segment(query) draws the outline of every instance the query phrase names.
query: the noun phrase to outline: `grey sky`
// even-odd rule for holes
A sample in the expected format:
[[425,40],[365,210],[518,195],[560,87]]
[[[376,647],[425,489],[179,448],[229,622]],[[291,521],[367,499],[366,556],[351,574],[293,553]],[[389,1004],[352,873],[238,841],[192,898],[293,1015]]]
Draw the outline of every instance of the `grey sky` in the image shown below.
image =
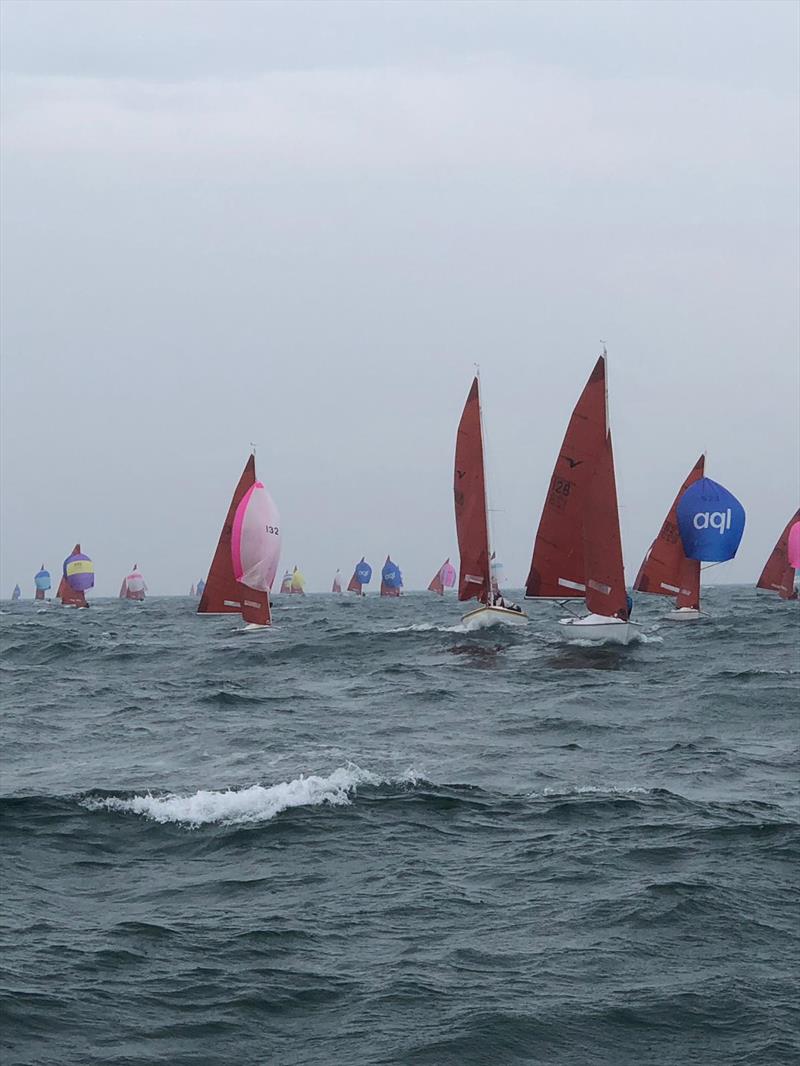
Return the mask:
[[273,3],[16,3],[3,3],[2,520],[0,595],[30,580],[43,559],[54,572],[76,539],[96,561],[98,593],[115,593],[128,566],[138,561],[153,592],[184,592],[206,569],[250,440],[259,442],[258,470],[282,510],[285,565],[301,564],[313,589],[327,589],[336,566],[347,572],[363,552],[376,567],[390,550],[412,588],[422,586],[455,545],[451,480],[455,430],[476,360],[481,362],[497,545],[511,585],[523,583],[545,490],[569,413],[604,339],[609,347],[612,419],[629,580],[697,454],[708,449],[707,471],[743,499],[749,522],[737,560],[712,572],[715,579],[753,581],[798,498],[798,5],[791,3]]

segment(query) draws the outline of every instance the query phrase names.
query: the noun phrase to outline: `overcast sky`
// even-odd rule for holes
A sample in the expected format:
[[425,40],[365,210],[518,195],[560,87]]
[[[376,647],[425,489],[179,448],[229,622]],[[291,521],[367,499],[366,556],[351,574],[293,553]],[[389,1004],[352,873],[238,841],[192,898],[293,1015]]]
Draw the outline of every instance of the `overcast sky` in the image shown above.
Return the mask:
[[605,339],[609,351],[610,401],[629,582],[684,476],[705,448],[708,474],[740,496],[749,516],[738,559],[712,572],[714,580],[753,582],[800,496],[798,420],[798,5],[792,2],[359,2],[6,2],[2,3],[2,529],[0,595],[19,581],[26,592],[41,561],[55,572],[77,539],[96,562],[98,594],[113,594],[135,560],[155,593],[182,593],[206,571],[250,441],[258,442],[257,467],[282,512],[285,565],[301,565],[312,590],[327,590],[337,566],[347,575],[362,553],[377,567],[390,551],[412,587],[423,587],[446,555],[457,556],[451,491],[455,432],[476,361],[481,364],[496,545],[512,587],[524,583],[544,494],[571,409]]

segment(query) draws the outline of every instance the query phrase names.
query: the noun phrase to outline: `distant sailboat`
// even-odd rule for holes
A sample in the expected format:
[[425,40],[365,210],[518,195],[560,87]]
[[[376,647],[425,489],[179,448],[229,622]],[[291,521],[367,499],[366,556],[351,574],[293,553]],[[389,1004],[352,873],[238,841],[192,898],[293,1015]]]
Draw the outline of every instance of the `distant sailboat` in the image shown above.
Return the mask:
[[798,509],[789,521],[780,536],[762,572],[757,584],[757,588],[777,592],[780,598],[786,600],[798,600],[798,592],[795,586],[796,571],[800,569],[800,509]]
[[454,587],[456,580],[456,571],[450,562],[448,557],[433,577],[427,589],[443,597],[445,589]]
[[459,601],[478,599],[480,606],[466,613],[462,619],[465,625],[476,628],[503,622],[518,625],[527,623],[527,615],[518,608],[511,608],[493,586],[491,562],[493,557],[491,549],[484,462],[483,432],[479,380],[477,375],[472,383],[457,431],[454,471],[454,497],[456,526],[460,557],[458,596]]
[[35,600],[45,600],[45,592],[51,589],[51,576],[42,563],[40,570],[34,577],[35,589]]
[[305,578],[296,565],[293,569],[290,586],[290,594],[297,595],[305,595]]
[[559,620],[565,637],[626,644],[634,633],[625,582],[612,444],[608,418],[605,351],[597,362],[573,411],[552,475],[535,540],[531,567],[526,584],[526,598],[584,599],[589,615]]
[[203,591],[204,593],[206,583],[204,579],[201,578],[198,582],[195,589],[195,594],[198,598],[202,597]]
[[274,579],[280,553],[280,524],[277,508],[262,482],[256,479],[255,456],[251,454],[233,494],[198,608],[198,614],[240,613],[248,629],[263,628],[271,624],[269,592]]
[[701,455],[684,481],[656,537],[642,562],[633,587],[635,591],[676,597],[676,608],[668,617],[678,620],[692,620],[700,617],[700,561],[687,558],[680,535],[677,516],[678,503],[688,488],[704,476],[705,455]]
[[140,602],[144,600],[147,589],[145,581],[136,564],[134,564],[133,570],[123,579],[119,594],[119,598]]
[[190,597],[194,598],[196,595],[196,591],[195,586],[193,583],[190,588]]
[[399,597],[403,586],[402,575],[398,566],[391,559],[388,554],[381,573],[381,584],[380,593],[381,597]]
[[20,585],[16,584],[12,592],[11,599],[13,602],[20,600],[21,596],[21,590]]
[[78,608],[85,608],[89,606],[84,593],[94,585],[94,567],[90,558],[82,552],[79,542],[74,548],[72,552],[64,561],[62,571],[62,577],[56,595],[61,601],[63,606],[72,606]]
[[356,565],[353,574],[348,585],[347,590],[361,596],[365,595],[363,588],[371,581],[372,571],[370,564],[366,562],[363,555],[361,559]]
[[292,573],[287,569],[284,573],[281,582],[279,592],[287,595],[291,593]]
[[333,580],[332,587],[332,593],[337,594],[341,594],[342,592],[341,576],[339,570],[337,570]]

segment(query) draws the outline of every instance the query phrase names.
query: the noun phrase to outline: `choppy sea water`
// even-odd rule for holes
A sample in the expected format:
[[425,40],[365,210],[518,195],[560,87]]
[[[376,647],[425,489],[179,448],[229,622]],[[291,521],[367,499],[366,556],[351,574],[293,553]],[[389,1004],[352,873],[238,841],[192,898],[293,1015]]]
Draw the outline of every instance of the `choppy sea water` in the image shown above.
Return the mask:
[[3,850],[0,1059],[4,1066],[94,1064],[454,1064],[779,1064],[799,1061],[796,975],[799,952],[798,605],[758,596],[749,588],[716,588],[705,593],[710,619],[697,625],[661,622],[666,604],[640,596],[636,612],[644,638],[628,648],[563,645],[554,628],[559,608],[532,604],[530,627],[464,633],[456,603],[420,593],[395,601],[277,597],[273,631],[242,635],[234,618],[197,618],[188,599],[152,599],[141,605],[99,600],[88,612],[4,604],[0,623],[3,711],[2,834]]

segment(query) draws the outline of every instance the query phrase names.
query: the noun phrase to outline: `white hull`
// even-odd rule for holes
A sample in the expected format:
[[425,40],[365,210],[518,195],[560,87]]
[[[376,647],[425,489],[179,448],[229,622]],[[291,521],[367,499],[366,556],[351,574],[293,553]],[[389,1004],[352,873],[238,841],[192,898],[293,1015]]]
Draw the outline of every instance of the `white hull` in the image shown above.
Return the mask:
[[482,606],[462,616],[462,622],[466,628],[472,630],[484,628],[499,624],[505,624],[517,626],[527,625],[529,617],[524,612],[510,610],[502,607],[481,605]]
[[691,621],[698,620],[703,616],[699,609],[691,608],[676,608],[668,613],[665,618],[669,620],[680,621]]
[[242,632],[249,632],[265,630],[272,628],[268,625],[266,625],[255,623],[247,623],[243,628]]
[[559,624],[562,628],[562,635],[568,640],[583,640],[601,643],[628,644],[638,628],[641,628],[639,624],[595,614],[580,618],[569,618],[559,620]]

